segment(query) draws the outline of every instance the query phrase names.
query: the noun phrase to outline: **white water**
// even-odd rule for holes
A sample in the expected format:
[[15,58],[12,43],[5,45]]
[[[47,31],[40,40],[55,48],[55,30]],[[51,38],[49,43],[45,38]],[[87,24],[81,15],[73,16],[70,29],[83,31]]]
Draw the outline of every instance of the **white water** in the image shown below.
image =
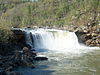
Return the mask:
[[[35,30],[30,30],[31,36],[31,40],[30,39],[29,35],[28,37],[27,35],[28,40],[27,43],[32,46],[33,45],[35,49],[43,49],[57,51],[64,51],[65,53],[65,51],[69,52],[73,52],[74,53],[83,51],[83,50],[87,50],[88,48],[88,51],[92,49],[92,50],[95,49],[100,49],[100,48],[94,47],[87,47],[79,44],[78,39],[75,33],[73,32],[66,31],[53,29],[37,29]],[[30,42],[32,41],[33,39],[33,42]],[[80,48],[81,50],[82,51],[80,51]]]

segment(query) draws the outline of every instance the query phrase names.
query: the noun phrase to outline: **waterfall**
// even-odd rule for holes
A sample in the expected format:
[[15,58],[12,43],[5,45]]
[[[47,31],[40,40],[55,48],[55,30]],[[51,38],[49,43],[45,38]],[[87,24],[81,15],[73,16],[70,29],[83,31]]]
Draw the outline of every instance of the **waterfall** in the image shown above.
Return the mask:
[[73,32],[66,31],[62,30],[52,29],[33,29],[35,30],[31,29],[30,30],[26,30],[25,33],[25,38],[26,38],[25,40],[28,47],[32,50],[35,50],[33,49],[41,51],[42,50],[46,50],[61,51],[74,52],[87,51],[85,52],[97,49],[100,49],[99,47],[88,47],[84,45],[80,45],[80,42],[79,44],[78,39],[75,33]]
[[27,31],[26,36],[26,42],[31,48],[40,49],[46,49],[50,50],[61,49],[71,48],[75,48],[80,46],[78,40],[78,39],[75,33],[73,32],[66,31],[53,29],[35,29],[37,30],[33,30]]

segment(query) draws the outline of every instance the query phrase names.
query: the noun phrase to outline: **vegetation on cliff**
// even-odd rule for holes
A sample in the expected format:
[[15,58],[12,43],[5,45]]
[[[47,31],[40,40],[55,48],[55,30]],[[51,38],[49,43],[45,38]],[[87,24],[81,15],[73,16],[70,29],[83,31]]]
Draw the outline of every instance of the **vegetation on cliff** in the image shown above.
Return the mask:
[[9,41],[9,38],[11,38],[12,33],[9,31],[11,27],[18,27],[35,26],[42,26],[59,27],[66,27],[68,25],[79,25],[77,26],[86,25],[97,26],[97,29],[99,25],[100,27],[100,1],[98,0],[0,0],[0,42],[5,41]]

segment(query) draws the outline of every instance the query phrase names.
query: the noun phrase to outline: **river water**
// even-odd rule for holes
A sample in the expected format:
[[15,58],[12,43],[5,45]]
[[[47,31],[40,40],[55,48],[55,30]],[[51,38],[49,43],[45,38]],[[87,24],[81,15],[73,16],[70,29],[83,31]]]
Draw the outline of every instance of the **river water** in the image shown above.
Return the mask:
[[[33,69],[27,68],[22,68],[22,67],[17,69],[17,71],[18,71],[24,74],[25,75],[100,75],[100,48],[92,47],[87,47],[79,44],[78,39],[76,35],[74,34],[76,33],[71,32],[67,32],[59,30],[46,30],[46,31],[42,29],[42,30],[43,31],[39,30],[35,32],[33,31],[29,31],[33,34],[30,34],[35,36],[32,36],[35,43],[34,43],[36,51],[38,52],[38,55],[40,55],[48,57],[48,60],[46,61],[38,61],[33,64],[37,67]],[[28,41],[31,39],[27,39],[27,43],[32,45],[33,45],[31,41]]]
[[35,63],[36,68],[35,69],[25,68],[19,68],[18,71],[19,71],[25,75],[100,75],[100,50],[92,50],[94,51],[80,53],[76,53],[72,54],[74,53],[57,52],[52,51],[42,52],[38,54],[40,55],[44,55],[48,57],[49,58],[48,61],[39,61]]

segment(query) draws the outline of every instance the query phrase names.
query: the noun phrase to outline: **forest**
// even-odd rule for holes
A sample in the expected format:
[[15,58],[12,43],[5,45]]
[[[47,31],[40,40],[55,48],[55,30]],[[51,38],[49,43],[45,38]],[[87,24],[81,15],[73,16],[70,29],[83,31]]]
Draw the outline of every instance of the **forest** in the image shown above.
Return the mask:
[[95,26],[99,26],[100,24],[100,1],[98,0],[0,0],[0,42],[7,41],[12,38],[12,32],[9,30],[13,27],[17,28],[28,27],[38,26],[39,27],[45,27],[47,26],[52,27],[56,27],[61,28],[59,27],[64,27],[72,25],[83,26],[88,25]]

